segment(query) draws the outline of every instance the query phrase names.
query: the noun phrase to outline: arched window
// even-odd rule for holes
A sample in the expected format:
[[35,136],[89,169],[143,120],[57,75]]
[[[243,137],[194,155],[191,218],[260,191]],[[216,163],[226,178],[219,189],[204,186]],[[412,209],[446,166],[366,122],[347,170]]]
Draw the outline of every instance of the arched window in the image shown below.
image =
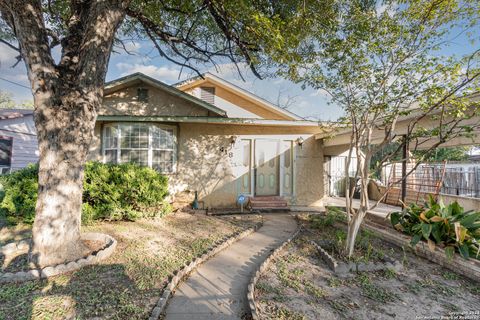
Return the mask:
[[117,163],[125,163],[132,162],[153,168],[162,173],[171,173],[175,171],[176,155],[176,132],[175,127],[166,125],[139,123],[117,123],[105,125],[103,135],[103,150],[104,162]]

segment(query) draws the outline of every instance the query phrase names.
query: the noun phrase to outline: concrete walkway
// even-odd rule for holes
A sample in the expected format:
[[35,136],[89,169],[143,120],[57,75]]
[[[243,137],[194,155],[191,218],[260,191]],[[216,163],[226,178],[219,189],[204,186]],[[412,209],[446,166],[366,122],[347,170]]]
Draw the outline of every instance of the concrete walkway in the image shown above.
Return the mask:
[[166,310],[166,320],[186,319],[190,320],[197,319],[241,319],[247,312],[248,308],[247,297],[247,286],[253,273],[259,265],[275,247],[288,238],[296,230],[296,223],[293,217],[288,214],[270,214],[264,216],[264,225],[256,232],[235,243],[208,261],[191,274],[189,278],[178,287]]

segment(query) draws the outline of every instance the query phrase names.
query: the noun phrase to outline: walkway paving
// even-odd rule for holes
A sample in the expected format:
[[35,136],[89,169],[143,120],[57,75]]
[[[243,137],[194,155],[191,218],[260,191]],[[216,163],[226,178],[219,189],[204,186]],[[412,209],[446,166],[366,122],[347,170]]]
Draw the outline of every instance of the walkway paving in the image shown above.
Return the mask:
[[256,232],[235,243],[202,265],[184,282],[179,286],[170,301],[166,311],[166,320],[189,319],[210,319],[215,320],[222,319],[241,319],[247,312],[248,308],[247,297],[247,286],[253,273],[259,265],[275,247],[288,238],[296,230],[296,223],[293,217],[288,214],[270,214],[264,216],[264,225]]

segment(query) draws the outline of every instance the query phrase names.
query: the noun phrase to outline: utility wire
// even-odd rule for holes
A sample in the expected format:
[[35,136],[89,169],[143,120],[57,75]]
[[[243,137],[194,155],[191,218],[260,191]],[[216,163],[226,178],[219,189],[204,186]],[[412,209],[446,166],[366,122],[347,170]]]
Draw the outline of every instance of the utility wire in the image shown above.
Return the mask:
[[26,86],[16,82],[8,80],[4,78],[0,77],[0,80],[2,80],[10,83],[24,88],[31,89],[30,87]]

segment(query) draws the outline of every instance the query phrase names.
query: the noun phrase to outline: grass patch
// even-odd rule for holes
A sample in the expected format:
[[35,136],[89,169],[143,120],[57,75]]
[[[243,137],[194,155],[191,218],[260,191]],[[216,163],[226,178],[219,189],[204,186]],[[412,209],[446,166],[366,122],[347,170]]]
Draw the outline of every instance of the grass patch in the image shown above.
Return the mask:
[[459,275],[453,272],[451,272],[447,271],[442,274],[444,275],[442,275],[444,279],[449,280],[458,280],[460,279]]
[[280,295],[282,294],[282,290],[281,292],[280,288],[275,287],[270,284],[265,282],[260,281],[256,283],[255,288],[257,290],[259,290],[265,293],[270,294]]
[[286,308],[281,308],[275,311],[275,319],[282,320],[306,320],[307,318],[302,314],[298,312],[292,311]]
[[[229,219],[179,213],[160,219],[131,222],[100,223],[83,228],[84,232],[102,232],[113,236],[118,242],[116,250],[111,257],[100,264],[86,267],[72,273],[40,281],[31,281],[19,284],[1,284],[0,289],[0,320],[18,319],[61,319],[65,318],[80,319],[146,319],[161,293],[172,272],[202,253],[216,241],[241,229],[252,224],[252,220],[245,220],[243,224],[238,221],[234,223]],[[251,216],[252,219],[258,220],[259,216]]]
[[388,279],[392,279],[397,277],[397,274],[395,270],[390,268],[388,268],[383,271],[384,277]]
[[359,278],[360,286],[362,290],[362,295],[378,302],[384,303],[396,301],[399,297],[394,293],[371,282],[369,275],[363,274],[358,277]]

